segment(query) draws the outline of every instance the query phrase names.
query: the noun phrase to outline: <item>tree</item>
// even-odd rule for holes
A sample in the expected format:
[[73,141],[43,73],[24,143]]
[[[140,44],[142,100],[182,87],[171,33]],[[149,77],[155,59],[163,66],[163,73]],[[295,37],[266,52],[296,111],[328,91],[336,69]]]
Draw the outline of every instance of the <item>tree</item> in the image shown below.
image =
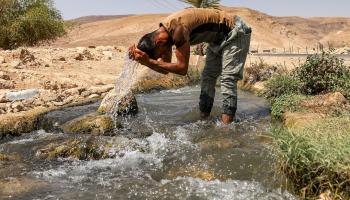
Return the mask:
[[[182,2],[192,5],[193,7],[200,8],[215,8],[215,9],[219,8],[220,2],[220,0],[179,0]],[[195,50],[195,54],[203,56],[204,54],[204,52],[205,44],[202,43],[197,45]]]
[[218,8],[220,3],[220,0],[179,0],[185,3],[190,4],[194,7],[199,8]]
[[22,45],[32,46],[44,41],[49,41],[61,36],[65,33],[64,26],[64,22],[60,13],[55,8],[52,0],[0,0],[0,21],[1,25],[0,30],[0,47],[6,49],[15,48]]

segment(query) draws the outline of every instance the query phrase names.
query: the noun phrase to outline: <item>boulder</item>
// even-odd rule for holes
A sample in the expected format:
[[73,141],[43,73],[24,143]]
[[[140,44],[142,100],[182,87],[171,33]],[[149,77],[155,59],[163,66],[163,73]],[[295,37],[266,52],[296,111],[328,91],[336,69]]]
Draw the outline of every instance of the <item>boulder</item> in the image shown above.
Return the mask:
[[62,125],[62,128],[65,133],[80,134],[102,135],[112,135],[115,127],[117,128],[121,128],[121,124],[115,124],[111,117],[110,117],[103,115],[87,115],[73,120]]
[[50,160],[60,158],[68,158],[78,160],[97,160],[110,158],[114,158],[118,156],[124,156],[123,152],[128,151],[137,151],[144,152],[148,150],[146,147],[142,146],[134,141],[128,139],[124,137],[119,136],[117,137],[112,137],[107,139],[101,138],[97,139],[93,137],[75,139],[71,139],[67,141],[60,143],[52,143],[48,145],[44,148],[37,151],[36,155],[40,158]]
[[107,94],[102,101],[100,106],[98,110],[98,112],[102,114],[107,114],[105,113],[116,115],[114,114],[121,115],[133,115],[138,113],[138,107],[137,103],[136,98],[133,93],[130,93],[124,96],[119,97],[116,93],[115,90],[113,90]]

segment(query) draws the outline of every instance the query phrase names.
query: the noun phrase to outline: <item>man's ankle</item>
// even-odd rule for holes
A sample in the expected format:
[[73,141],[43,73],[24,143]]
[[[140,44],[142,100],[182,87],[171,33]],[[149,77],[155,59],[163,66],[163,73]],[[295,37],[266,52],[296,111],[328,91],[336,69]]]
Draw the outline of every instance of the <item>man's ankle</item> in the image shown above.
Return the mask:
[[210,115],[210,113],[206,113],[202,112],[200,114],[201,119],[207,119]]
[[225,124],[231,124],[233,121],[234,123],[235,117],[234,115],[223,114],[222,117],[222,122]]

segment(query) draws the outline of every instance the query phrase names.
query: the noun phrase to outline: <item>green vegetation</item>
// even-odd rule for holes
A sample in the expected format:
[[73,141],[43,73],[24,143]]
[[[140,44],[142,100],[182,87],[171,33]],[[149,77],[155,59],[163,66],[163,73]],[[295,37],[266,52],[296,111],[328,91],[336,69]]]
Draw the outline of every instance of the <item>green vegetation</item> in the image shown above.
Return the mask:
[[[263,94],[271,103],[271,113],[276,119],[281,119],[285,112],[290,112],[294,114],[293,116],[287,116],[285,125],[290,127],[276,127],[272,128],[272,133],[279,162],[279,167],[289,178],[294,184],[295,192],[299,194],[303,199],[317,199],[322,193],[332,199],[350,199],[350,116],[349,104],[345,103],[338,94],[325,95],[326,93],[337,92],[341,92],[349,101],[350,95],[350,71],[343,61],[330,53],[323,53],[318,55],[312,55],[307,58],[306,62],[287,75],[276,75],[267,83]],[[306,123],[300,124],[296,127],[289,124],[286,122],[294,119],[291,118],[299,115],[306,118],[300,119]]]
[[343,95],[345,96],[350,95],[345,93],[349,92],[350,80],[350,69],[344,65],[344,61],[332,54],[323,52],[321,55],[316,54],[309,56],[304,64],[295,70],[295,75],[300,81],[301,85],[301,89],[304,94],[312,95],[316,95],[322,93],[333,92],[339,90],[345,92]]
[[6,49],[15,48],[22,45],[32,46],[45,41],[49,41],[61,36],[65,33],[64,26],[64,22],[59,12],[54,7],[52,0],[0,0],[0,21],[1,25],[0,30],[0,47]]
[[273,116],[276,118],[281,119],[285,111],[286,112],[287,111],[292,112],[299,111],[302,109],[300,105],[300,104],[302,101],[307,99],[307,97],[306,96],[291,94],[285,94],[283,95],[278,97],[274,99],[272,104],[271,111],[272,116]]
[[350,175],[349,171],[350,165],[350,116],[342,116],[344,117],[325,118],[311,124],[302,130],[294,131],[279,127],[272,130],[272,135],[274,139],[280,163],[280,169],[287,174],[290,179],[294,184],[296,192],[304,199],[314,199],[321,194],[329,192],[332,199],[350,199]]
[[[341,92],[345,97],[350,98],[350,70],[344,63],[344,61],[329,53],[323,53],[321,54],[309,55],[305,63],[288,74],[278,73],[269,80],[265,85],[265,91],[261,94],[270,101],[272,105],[272,114],[279,118],[285,112],[281,109],[287,108],[289,104],[293,109],[295,106],[296,100],[301,100],[300,96],[317,95],[332,92]],[[286,106],[279,107],[284,104]],[[285,100],[287,102],[281,102]]]

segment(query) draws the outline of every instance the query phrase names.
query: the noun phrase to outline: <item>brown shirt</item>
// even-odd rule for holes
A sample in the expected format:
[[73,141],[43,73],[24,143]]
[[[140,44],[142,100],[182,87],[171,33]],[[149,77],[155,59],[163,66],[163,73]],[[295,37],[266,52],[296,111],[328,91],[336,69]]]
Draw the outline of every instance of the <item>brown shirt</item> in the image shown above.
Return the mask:
[[173,41],[173,44],[177,47],[181,47],[185,42],[189,41],[191,45],[198,44],[203,42],[212,43],[220,43],[235,26],[235,16],[219,10],[215,9],[193,8],[189,8],[184,10],[180,11],[169,16],[160,23],[160,26],[162,26],[167,30]]

